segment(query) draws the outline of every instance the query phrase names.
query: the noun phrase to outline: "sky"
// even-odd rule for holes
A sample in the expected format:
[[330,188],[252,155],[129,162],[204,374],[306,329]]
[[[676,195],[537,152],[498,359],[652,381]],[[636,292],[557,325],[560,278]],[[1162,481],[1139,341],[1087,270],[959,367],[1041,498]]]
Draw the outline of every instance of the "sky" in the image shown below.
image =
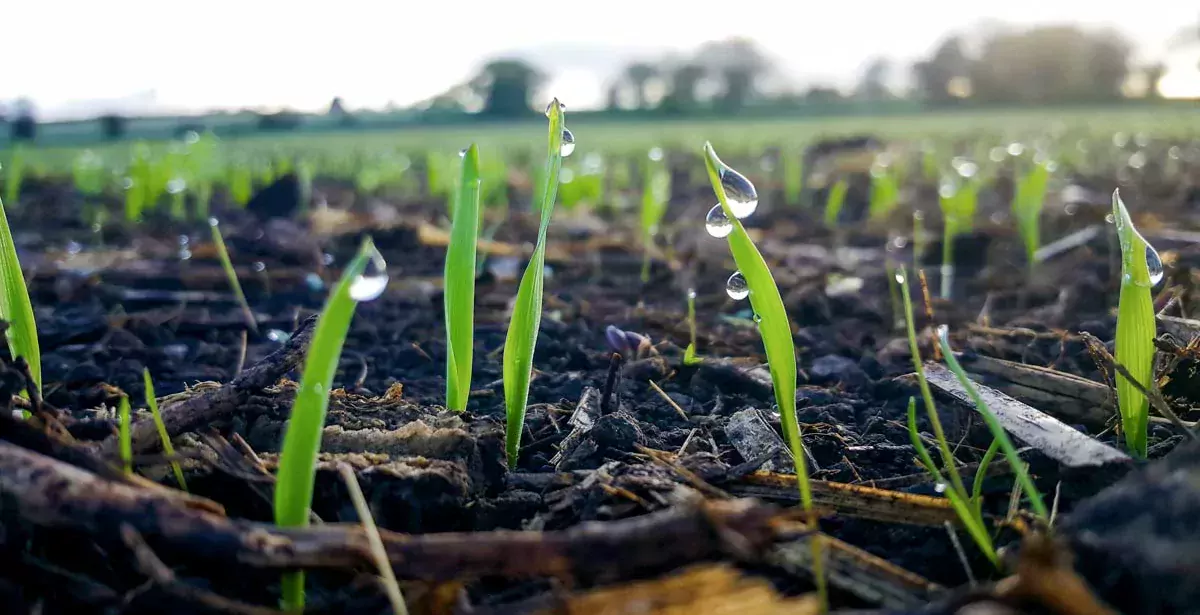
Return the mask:
[[[512,50],[538,49],[557,72],[546,91],[579,109],[599,103],[609,74],[596,74],[640,53],[688,52],[705,41],[738,35],[753,38],[794,78],[848,84],[872,56],[884,54],[906,62],[926,54],[945,33],[991,20],[1015,25],[1070,22],[1119,28],[1138,46],[1140,57],[1162,58],[1165,40],[1185,25],[1200,21],[1195,5],[1177,0],[1141,0],[1135,4],[1086,0],[1012,0],[985,4],[952,0],[783,2],[779,0],[739,0],[703,7],[691,0],[606,0],[599,2],[528,0],[484,0],[434,1],[340,0],[320,3],[289,0],[207,0],[203,2],[148,0],[14,0],[4,9],[6,59],[0,81],[0,101],[30,96],[44,116],[65,113],[73,101],[127,98],[153,91],[153,104],[170,111],[199,111],[212,108],[283,107],[311,110],[325,109],[334,95],[341,95],[351,109],[410,104],[437,94],[468,78],[489,56]],[[582,50],[575,59],[557,52],[564,48]]]

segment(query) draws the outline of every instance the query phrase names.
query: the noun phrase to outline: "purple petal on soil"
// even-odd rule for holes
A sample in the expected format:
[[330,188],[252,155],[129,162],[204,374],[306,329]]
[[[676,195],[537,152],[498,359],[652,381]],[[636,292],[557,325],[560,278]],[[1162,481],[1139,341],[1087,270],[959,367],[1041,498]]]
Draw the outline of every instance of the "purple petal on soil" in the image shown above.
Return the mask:
[[631,348],[629,341],[627,338],[627,333],[610,324],[605,330],[605,337],[609,346],[613,351],[628,357],[633,353],[630,352]]

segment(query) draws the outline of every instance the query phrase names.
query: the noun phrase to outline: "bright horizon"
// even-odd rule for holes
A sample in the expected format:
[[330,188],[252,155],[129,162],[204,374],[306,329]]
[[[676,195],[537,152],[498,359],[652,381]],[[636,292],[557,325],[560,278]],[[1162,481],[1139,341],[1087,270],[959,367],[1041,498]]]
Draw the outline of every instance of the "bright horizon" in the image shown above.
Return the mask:
[[[581,3],[550,4],[529,0],[465,3],[382,4],[368,0],[342,0],[330,12],[310,11],[281,0],[214,0],[181,10],[177,4],[140,0],[81,3],[76,0],[23,1],[7,10],[6,48],[11,50],[0,87],[0,101],[30,96],[42,116],[53,116],[76,100],[125,99],[153,89],[157,108],[170,112],[197,112],[217,108],[286,107],[309,111],[325,109],[336,94],[351,108],[382,108],[390,102],[404,106],[438,94],[470,77],[489,58],[507,51],[565,47],[610,50],[624,58],[637,50],[648,50],[652,61],[667,53],[687,53],[706,41],[742,35],[754,39],[796,82],[849,85],[869,59],[883,54],[905,71],[912,60],[928,53],[946,34],[992,21],[1019,26],[1040,23],[1074,23],[1088,27],[1114,27],[1135,43],[1134,61],[1167,60],[1172,71],[1161,85],[1165,96],[1200,96],[1200,75],[1195,58],[1166,56],[1167,39],[1200,18],[1195,8],[1172,0],[1145,0],[1136,7],[1071,0],[1016,0],[991,6],[987,14],[950,0],[927,0],[910,3],[845,2],[807,8],[802,20],[780,12],[777,1],[746,0],[724,5],[725,14],[706,13],[683,1],[611,0],[596,9]],[[600,104],[612,74],[597,74],[595,57],[572,66],[567,58],[537,58],[534,64],[547,64],[554,70],[546,90],[578,109]],[[560,16],[557,27],[547,16],[549,6]]]

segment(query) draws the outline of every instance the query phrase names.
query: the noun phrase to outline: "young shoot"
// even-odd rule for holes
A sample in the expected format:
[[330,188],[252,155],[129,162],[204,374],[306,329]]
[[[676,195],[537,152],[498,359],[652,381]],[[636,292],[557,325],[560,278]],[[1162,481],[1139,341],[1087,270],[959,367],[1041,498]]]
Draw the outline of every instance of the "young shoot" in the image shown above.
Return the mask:
[[29,367],[31,378],[39,394],[42,389],[40,354],[36,324],[32,305],[16,250],[4,207],[4,203],[0,200],[0,286],[0,318],[9,323],[5,334],[11,356],[24,358]]
[[[1163,278],[1163,264],[1158,254],[1137,231],[1118,191],[1113,192],[1113,216],[1121,248],[1122,271],[1117,323],[1115,358],[1141,386],[1148,387],[1153,386],[1153,370],[1155,355],[1156,320],[1150,289]],[[1135,457],[1144,458],[1147,452],[1148,400],[1137,386],[1118,373],[1115,377],[1121,424],[1127,447]]]
[[910,397],[907,412],[907,424],[911,443],[922,466],[934,480],[936,490],[946,496],[970,536],[993,565],[998,565],[999,561],[989,532],[982,518],[980,492],[984,469],[977,473],[974,492],[970,493],[966,490],[935,406],[918,347],[911,296],[906,268],[901,265],[895,275],[904,307],[905,322],[912,361],[923,403],[942,461],[940,469],[931,456],[918,431],[915,399]]
[[256,319],[246,299],[220,230],[218,219],[214,217],[207,219],[212,233],[213,240],[223,269],[229,281],[232,290],[239,305],[248,328],[254,333],[258,333]]
[[794,206],[800,205],[803,193],[803,180],[804,164],[803,151],[788,148],[784,148],[781,154],[782,160],[784,188],[784,199],[787,204]]
[[687,292],[687,318],[689,329],[689,343],[685,351],[683,362],[685,366],[694,366],[701,362],[696,353],[697,341],[697,330],[695,305],[696,291],[690,287]]
[[1032,269],[1035,263],[1035,254],[1040,246],[1040,233],[1039,224],[1050,175],[1054,164],[1048,161],[1034,164],[1017,177],[1012,204],[1013,213],[1026,251],[1028,265]]
[[871,179],[870,188],[868,216],[870,220],[875,221],[885,218],[895,209],[899,198],[899,186],[898,175],[890,166],[878,162],[871,167],[870,175]]
[[473,144],[463,151],[460,178],[451,209],[452,227],[444,268],[444,317],[447,336],[446,403],[448,410],[465,411],[469,393],[472,373],[474,321],[473,317],[477,246],[481,213],[480,206],[480,180],[478,148]]
[[17,145],[12,148],[8,163],[2,167],[5,187],[4,198],[3,200],[11,206],[17,206],[24,173],[24,165],[23,146]]
[[[1010,467],[1016,475],[1018,482],[1028,498],[1037,517],[1043,521],[1048,521],[1048,510],[1040,494],[1028,473],[1027,467],[1021,460],[1011,439],[995,415],[986,404],[955,357],[949,342],[949,331],[947,325],[939,325],[938,330],[938,337],[943,356],[948,366],[973,402],[993,435],[994,441],[988,452],[994,457],[996,445],[1003,452]],[[976,494],[980,486],[976,483]],[[985,454],[985,460],[991,460]]]
[[[284,527],[299,527],[308,525],[314,486],[316,466],[331,388],[347,333],[358,301],[371,301],[382,294],[387,284],[386,264],[369,237],[364,241],[355,257],[347,265],[339,282],[327,300],[316,325],[280,451],[274,502],[275,524]],[[282,605],[285,610],[302,611],[304,603],[304,572],[286,572],[282,580]]]
[[844,204],[849,185],[845,179],[840,179],[830,187],[828,194],[824,211],[824,222],[827,227],[831,229],[837,228],[840,215]]
[[[944,299],[950,299],[954,273],[953,240],[961,234],[971,230],[976,211],[979,183],[973,180],[974,170],[969,175],[955,176],[943,179],[939,191],[939,204],[943,214],[943,261],[941,271],[941,281],[940,296]],[[959,169],[968,168],[965,165],[974,163],[966,163]]]
[[564,106],[555,98],[546,110],[549,122],[548,149],[545,170],[541,175],[542,185],[539,191],[540,199],[535,205],[540,213],[540,225],[535,249],[521,278],[504,346],[502,374],[506,408],[506,454],[510,468],[515,468],[517,463],[530,384],[534,351],[542,317],[543,288],[547,231],[552,217],[563,156],[568,155],[574,150],[574,137],[566,140]]
[[129,400],[127,395],[122,394],[118,406],[118,436],[119,452],[123,469],[126,474],[133,474],[132,460],[131,419],[131,409]]
[[666,211],[670,194],[670,175],[661,163],[651,162],[645,165],[645,179],[642,196],[641,209],[641,228],[643,243],[643,260],[641,274],[641,282],[648,283],[650,275],[650,254],[662,220]]
[[[174,457],[175,451],[168,432],[163,421],[157,403],[154,386],[148,368],[144,368],[143,376],[146,404],[151,414],[162,443],[164,452],[167,456]],[[177,461],[171,460],[170,466],[178,484],[183,491],[187,491],[187,487],[181,467]]]
[[[810,523],[816,524],[806,459],[796,412],[797,365],[791,326],[780,292],[764,259],[740,222],[757,208],[758,197],[755,187],[746,177],[721,162],[711,144],[705,143],[704,154],[708,177],[718,200],[719,213],[725,217],[729,230],[725,235],[731,253],[738,268],[727,281],[727,295],[736,300],[749,298],[763,343],[772,380],[776,402],[780,410],[782,431],[792,456],[803,509]],[[821,603],[827,604],[820,538],[812,539],[814,562],[814,572]],[[706,221],[706,226],[712,234],[710,221]]]

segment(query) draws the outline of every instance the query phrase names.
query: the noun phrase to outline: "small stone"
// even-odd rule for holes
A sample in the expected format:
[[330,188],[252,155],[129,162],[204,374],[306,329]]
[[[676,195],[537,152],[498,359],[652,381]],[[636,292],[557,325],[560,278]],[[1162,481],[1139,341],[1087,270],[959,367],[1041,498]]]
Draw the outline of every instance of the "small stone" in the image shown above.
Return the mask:
[[809,371],[810,376],[818,383],[839,383],[851,386],[862,386],[868,382],[868,377],[855,360],[838,355],[826,355],[816,359]]

